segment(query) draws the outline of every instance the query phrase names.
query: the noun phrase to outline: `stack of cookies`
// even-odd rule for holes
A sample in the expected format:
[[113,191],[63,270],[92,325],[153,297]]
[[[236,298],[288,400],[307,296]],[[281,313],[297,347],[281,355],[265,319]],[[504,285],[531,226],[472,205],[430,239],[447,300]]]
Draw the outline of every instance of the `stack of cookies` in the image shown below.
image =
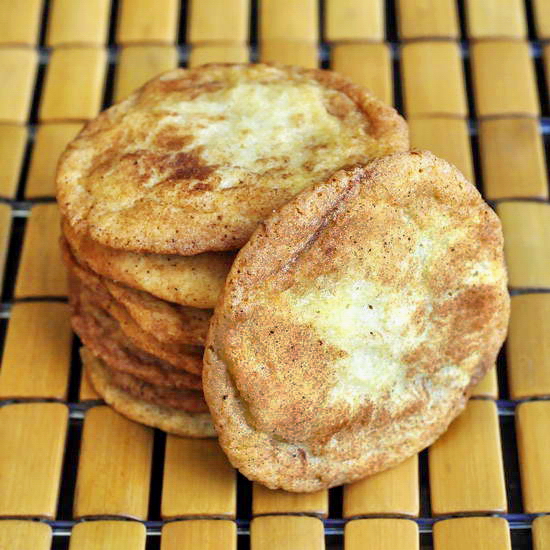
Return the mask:
[[[168,269],[169,256],[142,255],[139,262],[132,262],[132,257],[137,255],[91,243],[87,246],[63,223],[62,251],[69,273],[69,296],[73,311],[72,324],[85,346],[82,352],[83,362],[95,388],[103,397],[112,384],[116,389],[109,398],[116,401],[121,411],[136,419],[172,432],[203,436],[214,435],[202,393],[201,376],[204,345],[213,307],[232,259],[232,254],[211,254],[211,262],[206,262],[203,268],[195,271],[187,265],[183,273],[190,272],[189,281],[183,283],[188,297],[179,301],[201,304],[200,308],[181,304],[160,298],[154,287],[147,284],[147,273],[154,272],[156,261]],[[144,285],[133,282],[144,277]],[[126,271],[125,267],[129,262],[134,268]],[[123,283],[132,278],[133,285]],[[127,280],[123,274],[131,273]]]
[[[58,200],[62,216],[62,247],[70,275],[70,296],[73,326],[84,344],[82,355],[90,381],[100,395],[118,411],[135,420],[173,433],[198,437],[215,435],[202,392],[203,351],[212,314],[237,250],[245,244],[260,223],[304,189],[323,181],[340,168],[409,148],[407,126],[395,110],[342,77],[326,71],[263,65],[209,65],[190,70],[180,69],[159,76],[88,124],[62,155],[58,171]],[[231,354],[245,353],[236,333]],[[263,269],[288,269],[268,262]],[[241,276],[259,277],[258,272]]]

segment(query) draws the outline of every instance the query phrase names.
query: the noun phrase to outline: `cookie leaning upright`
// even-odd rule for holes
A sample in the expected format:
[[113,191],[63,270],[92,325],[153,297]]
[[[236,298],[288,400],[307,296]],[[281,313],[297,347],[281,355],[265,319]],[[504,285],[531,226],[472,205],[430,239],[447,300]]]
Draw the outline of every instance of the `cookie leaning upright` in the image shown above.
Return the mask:
[[189,70],[180,69],[166,73],[152,80],[125,100],[108,109],[88,125],[70,145],[61,159],[58,172],[58,200],[63,218],[77,238],[87,237],[104,246],[130,251],[190,256],[204,252],[238,249],[246,242],[257,224],[307,186],[324,180],[337,169],[408,148],[408,134],[405,122],[393,108],[385,105],[363,88],[334,73],[326,71],[264,65],[237,65],[213,64]]
[[506,332],[509,309],[500,222],[478,193],[455,168],[430,153],[411,152],[388,156],[363,166],[337,172],[328,181],[305,190],[260,226],[238,255],[228,277],[222,300],[216,308],[208,337],[203,374],[204,392],[222,445],[232,463],[248,477],[270,487],[296,491],[312,491],[353,481],[387,468],[423,449],[436,439],[463,408],[470,389],[493,364]]

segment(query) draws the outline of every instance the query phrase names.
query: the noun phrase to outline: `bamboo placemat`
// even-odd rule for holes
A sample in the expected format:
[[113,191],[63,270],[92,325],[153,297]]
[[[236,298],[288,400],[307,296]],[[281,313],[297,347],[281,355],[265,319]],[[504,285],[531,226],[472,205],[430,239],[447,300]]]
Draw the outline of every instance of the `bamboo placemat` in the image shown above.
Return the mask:
[[[547,454],[550,425],[550,211],[545,150],[549,147],[550,3],[546,0],[301,0],[188,0],[0,0],[0,271],[4,277],[0,318],[3,358],[0,374],[0,549],[191,549],[316,550],[331,548],[382,550],[550,549],[550,460]],[[58,212],[53,200],[55,162],[64,146],[90,117],[158,72],[180,65],[249,60],[269,61],[335,69],[364,84],[409,117],[413,146],[429,149],[456,164],[481,189],[503,220],[512,296],[512,318],[508,342],[495,371],[481,383],[467,409],[434,446],[393,469],[350,486],[308,495],[293,495],[268,490],[235,474],[214,441],[183,440],[134,424],[102,405],[83,377],[69,326],[65,274],[58,257]]]

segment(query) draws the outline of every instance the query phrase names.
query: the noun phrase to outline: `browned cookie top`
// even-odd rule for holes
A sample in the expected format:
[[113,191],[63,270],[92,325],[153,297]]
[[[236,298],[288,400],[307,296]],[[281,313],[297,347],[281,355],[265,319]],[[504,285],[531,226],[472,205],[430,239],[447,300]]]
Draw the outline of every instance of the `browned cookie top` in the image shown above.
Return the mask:
[[58,199],[62,213],[76,233],[89,236],[99,243],[118,249],[166,254],[194,255],[202,252],[237,249],[245,243],[258,223],[304,188],[325,179],[338,168],[409,148],[408,134],[405,122],[394,109],[382,103],[367,90],[332,72],[283,66],[214,64],[192,69],[177,69],[153,79],[126,99],[110,108],[87,125],[62,156],[58,172]]

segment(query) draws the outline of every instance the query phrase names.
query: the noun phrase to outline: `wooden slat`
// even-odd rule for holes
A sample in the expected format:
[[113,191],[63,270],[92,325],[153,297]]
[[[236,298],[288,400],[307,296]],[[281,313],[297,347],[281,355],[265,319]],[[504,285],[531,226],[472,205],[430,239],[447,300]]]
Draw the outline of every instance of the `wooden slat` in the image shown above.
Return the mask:
[[0,48],[0,81],[2,85],[0,89],[0,123],[10,122],[17,123],[25,123],[28,118],[36,72],[38,56],[34,49],[10,47],[12,48]]
[[12,210],[10,206],[6,204],[0,204],[0,285],[3,284],[6,260],[8,252],[8,248],[12,223]]
[[474,182],[475,176],[473,164],[470,139],[466,120],[449,118],[410,118],[409,123],[410,137],[412,147],[431,151],[438,156],[453,164],[460,169],[469,181]]
[[298,1],[288,0],[261,0],[259,7],[259,18],[260,38],[261,42],[274,41],[304,41],[317,42],[319,33],[318,24],[318,0],[302,0]]
[[0,398],[47,398],[66,399],[69,377],[72,335],[70,325],[68,304],[59,303],[39,302],[32,303],[17,303],[12,307],[0,373]]
[[391,53],[387,44],[337,44],[332,49],[332,68],[355,82],[368,88],[385,103],[393,104],[393,82]]
[[550,3],[546,0],[532,0],[533,8],[535,17],[535,21],[537,36],[541,39],[550,38]]
[[343,512],[343,517],[348,518],[363,515],[394,515],[417,516],[419,511],[418,460],[418,456],[414,455],[397,466],[344,487]]
[[111,0],[96,0],[85,2],[76,2],[72,0],[54,0],[51,4],[47,32],[46,44],[51,47],[62,45],[104,45],[107,39]]
[[95,117],[100,110],[102,99],[106,69],[107,57],[106,49],[100,47],[66,47],[55,49],[52,54],[46,74],[44,89],[40,106],[39,117],[41,122],[62,121],[83,121]]
[[479,512],[506,512],[507,504],[500,441],[500,434],[496,404],[492,401],[480,400],[471,400],[465,410],[451,425],[448,431],[429,448],[430,489],[432,511],[434,515]]
[[42,11],[43,0],[18,0],[16,9],[15,10],[13,0],[0,0],[0,45],[34,45],[37,43],[39,30],[40,18]]
[[325,15],[326,40],[331,42],[357,40],[383,41],[385,33],[385,7],[382,0],[326,0]]
[[490,369],[487,373],[473,389],[471,395],[473,397],[484,397],[494,399],[498,399],[498,390],[497,371],[496,367]]
[[545,74],[546,86],[548,93],[550,93],[550,43],[546,43],[543,47],[543,52],[544,70]]
[[66,271],[62,263],[59,244],[60,222],[57,204],[38,204],[33,207],[26,227],[22,252],[16,282],[15,294],[17,298],[39,297],[46,296],[66,296]]
[[480,120],[479,134],[485,196],[489,199],[516,198],[548,198],[547,175],[543,143],[538,120],[531,118],[516,118],[500,119]]
[[548,550],[550,547],[550,516],[540,516],[535,519],[532,524],[532,528],[533,550]]
[[291,42],[281,41],[275,42],[265,42],[261,45],[260,54],[260,62],[275,63],[286,65],[295,65],[308,68],[317,68],[319,64],[318,51],[317,44],[312,42]]
[[84,366],[82,366],[81,379],[79,391],[79,401],[95,401],[100,399],[100,397],[95,391],[93,387],[89,381],[86,375],[86,370]]
[[404,90],[405,109],[408,117],[419,116],[446,116],[465,117],[468,113],[464,83],[464,76],[458,43],[453,42],[437,41],[420,41],[405,44],[402,48],[402,61],[401,66]]
[[235,523],[227,520],[193,520],[178,522],[172,522],[164,525],[162,529],[161,550],[179,550],[183,549],[204,550],[236,550],[237,546],[237,532]]
[[86,414],[84,424],[74,504],[74,517],[104,515],[125,516],[144,520],[147,516],[153,441],[153,433],[151,429],[126,419],[105,405],[91,408]]
[[144,550],[146,542],[146,527],[141,523],[130,521],[101,520],[78,523],[73,527],[70,540],[69,550],[97,550],[105,548],[111,550]]
[[550,396],[550,340],[548,336],[550,332],[550,293],[515,295],[511,301],[511,316],[506,347],[507,355],[507,364],[510,394],[513,399],[519,399],[540,396]]
[[250,532],[251,550],[325,550],[323,522],[319,519],[310,517],[288,516],[268,516],[254,518],[251,523]]
[[190,12],[188,16],[188,41],[192,44],[208,42],[226,43],[247,42],[248,36],[250,5],[249,0],[191,0],[189,4]]
[[292,493],[281,490],[271,490],[258,483],[253,483],[252,507],[253,515],[280,514],[313,514],[323,517],[327,517],[328,513],[328,490],[323,490],[312,493]]
[[30,199],[41,197],[54,197],[56,192],[55,176],[59,157],[67,145],[76,135],[83,126],[79,123],[44,123],[39,126],[36,133],[25,191],[25,197]]
[[243,44],[217,45],[218,44],[205,44],[201,45],[196,45],[192,47],[189,58],[189,67],[195,67],[203,64],[216,62],[227,63],[245,63],[249,61],[249,50],[247,45]]
[[66,406],[58,403],[33,403],[9,405],[0,408],[0,492],[0,516],[35,516],[53,519],[55,517],[68,420],[68,410]]
[[548,435],[550,431],[550,401],[534,401],[520,404],[516,410],[516,428],[524,512],[535,513],[550,512],[550,493],[548,489],[550,485],[550,463],[548,459]]
[[171,518],[189,516],[223,516],[234,518],[236,514],[236,471],[232,468],[216,440],[197,440],[181,438],[168,434],[166,444],[161,514],[163,518]]
[[524,41],[513,41],[492,40],[475,43],[471,46],[471,57],[473,76],[473,81],[476,109],[479,117],[511,115],[524,115],[539,116],[539,106],[533,62],[531,57],[528,43]]
[[457,7],[455,0],[398,0],[396,4],[398,12],[398,22],[399,34],[402,40],[418,39],[423,38],[438,38],[459,39],[459,29]]
[[2,520],[0,523],[0,548],[8,550],[50,550],[52,538],[52,530],[50,526],[46,524],[37,522],[20,520]]
[[485,0],[481,1],[477,0],[466,0],[466,8],[468,35],[470,39],[509,38],[524,39],[527,35],[527,26],[524,2],[523,0]]
[[419,533],[417,524],[412,521],[404,519],[359,519],[347,523],[345,527],[344,538],[344,550],[418,550],[419,546]]
[[504,248],[508,270],[509,282],[510,287],[550,288],[550,205],[543,203],[519,202],[502,202],[496,208],[502,222],[504,234]]
[[172,45],[136,45],[134,46],[126,46],[121,48],[117,65],[114,92],[114,102],[119,101],[127,96],[146,82],[160,73],[176,68],[178,65],[178,53],[176,47]]
[[0,173],[0,196],[6,198],[14,198],[17,191],[22,163],[25,151],[27,136],[27,129],[23,126],[12,124],[0,124],[0,166],[2,166]]
[[164,43],[175,44],[177,37],[180,12],[180,0],[156,0],[152,2],[148,0],[122,0],[119,4],[119,12],[117,24],[117,34],[116,39],[119,44],[142,43]]
[[444,520],[436,523],[433,528],[434,550],[511,550],[510,534],[508,524],[505,519],[493,517],[473,517],[471,518],[461,518]]

